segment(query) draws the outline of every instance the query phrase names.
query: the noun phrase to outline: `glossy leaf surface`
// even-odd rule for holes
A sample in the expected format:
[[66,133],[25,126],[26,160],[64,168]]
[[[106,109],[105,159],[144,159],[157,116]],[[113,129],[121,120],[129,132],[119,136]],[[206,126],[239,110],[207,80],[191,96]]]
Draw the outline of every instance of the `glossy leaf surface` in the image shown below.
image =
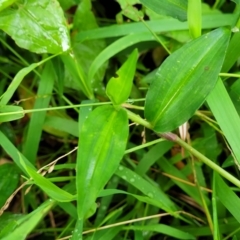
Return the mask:
[[93,205],[99,193],[116,170],[124,153],[128,136],[128,121],[126,113],[122,108],[118,112],[111,106],[102,106],[97,108],[91,113],[84,123],[79,136],[79,146],[77,160],[77,186],[78,216],[81,220],[87,214]]
[[65,51],[70,48],[70,43],[68,31],[65,19],[64,14],[57,0],[50,1],[46,0],[37,1],[33,0],[29,0],[25,1],[19,1],[15,8],[8,8],[2,11],[0,17],[0,28],[12,37],[18,46],[19,45],[21,47],[37,53],[57,53]]
[[162,1],[156,0],[140,0],[141,3],[153,11],[161,15],[165,15],[170,16],[174,18],[176,18],[182,21],[186,21],[187,17],[187,5],[188,1],[186,0],[160,0]]
[[10,6],[15,2],[17,1],[15,0],[0,0],[0,11],[1,11],[6,8]]
[[157,71],[155,78],[150,86],[149,90],[146,97],[145,112],[145,116],[152,125],[155,132],[167,132],[176,128],[188,120],[201,105],[214,87],[217,81],[219,73],[221,69],[230,37],[230,30],[226,28],[219,28],[196,39],[186,44],[167,58]]
[[132,53],[128,58],[127,60],[116,73],[117,77],[112,77],[108,83],[106,91],[108,96],[115,105],[119,105],[125,102],[128,98],[130,94],[132,88],[132,84],[135,72],[137,61],[138,55],[138,51],[135,49]]

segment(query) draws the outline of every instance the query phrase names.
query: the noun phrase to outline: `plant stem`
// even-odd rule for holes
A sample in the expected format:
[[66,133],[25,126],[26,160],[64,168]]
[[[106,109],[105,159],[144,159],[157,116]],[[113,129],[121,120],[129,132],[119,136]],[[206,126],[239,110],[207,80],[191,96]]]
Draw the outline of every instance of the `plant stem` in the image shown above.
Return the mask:
[[175,135],[174,140],[175,138],[174,142],[175,142],[186,149],[196,157],[211,168],[217,172],[225,178],[235,185],[240,188],[240,181],[236,178],[230,174],[222,168],[206,157],[191,146],[182,140],[176,135],[174,134],[172,135]]
[[142,118],[138,115],[126,109],[125,109],[129,118],[130,119],[134,122],[139,124],[147,128],[152,129],[152,125],[147,121]]

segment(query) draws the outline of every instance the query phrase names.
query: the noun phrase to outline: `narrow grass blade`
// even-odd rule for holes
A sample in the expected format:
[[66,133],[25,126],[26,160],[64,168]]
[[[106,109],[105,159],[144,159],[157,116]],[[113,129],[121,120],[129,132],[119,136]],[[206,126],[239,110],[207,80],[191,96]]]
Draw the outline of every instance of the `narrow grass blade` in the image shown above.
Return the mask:
[[114,42],[103,50],[94,60],[91,65],[89,69],[88,80],[92,79],[97,72],[100,67],[109,59],[116,54],[126,48],[135,44],[135,43],[153,40],[155,40],[152,34],[148,32],[149,33],[132,34],[121,38]]
[[47,179],[41,175],[31,168],[28,167],[25,163],[20,154],[19,153],[20,162],[23,167],[28,174],[34,181],[35,184],[39,187],[48,195],[55,200],[61,202],[69,202],[75,200],[75,197],[69,193],[64,190],[63,190],[55,185]]
[[164,0],[158,1],[160,0],[140,0],[141,3],[146,6],[153,11],[159,14],[160,15],[165,15],[170,16],[174,18],[176,18],[182,21],[186,21],[187,19],[187,13],[188,1],[186,0],[173,0],[175,1]]
[[216,174],[216,194],[217,196],[223,204],[234,217],[240,224],[240,200],[238,196],[234,193],[218,174]]
[[201,36],[202,15],[202,4],[201,0],[188,0],[188,7],[187,11],[189,28],[190,35],[191,35],[193,39]]
[[20,70],[16,75],[11,83],[8,87],[8,88],[0,98],[0,105],[6,105],[9,101],[25,76],[37,67],[41,65],[46,62],[52,58],[56,56],[57,55],[53,55],[53,56],[48,57],[41,61],[37,63],[31,64],[31,65]]
[[177,239],[193,240],[197,239],[194,236],[189,233],[185,232],[173,227],[163,224],[158,224],[156,225],[136,226],[131,226],[125,227],[123,228],[128,230],[143,231],[149,231],[156,232],[164,234],[164,236],[169,236],[173,237]]
[[[132,34],[137,34],[144,33],[149,34],[149,29],[147,29],[145,25],[141,22],[137,23],[129,23],[121,25],[113,25],[106,27],[99,28],[82,32],[77,34],[76,40],[81,41],[89,39],[97,39],[104,38],[117,37]],[[175,19],[169,18],[165,19],[146,21],[146,23],[152,31],[157,33],[162,32],[162,33],[171,31],[184,30],[188,30],[188,26],[187,22],[181,22]],[[234,14],[215,14],[213,15],[208,15],[202,16],[202,29],[210,29],[225,26],[231,25],[234,19]]]
[[[42,111],[40,112],[32,113],[30,120],[30,121],[27,132],[25,141],[23,145],[23,149],[22,153],[30,162],[35,163],[37,156],[37,154],[42,133],[44,122],[46,115],[46,111]],[[40,98],[36,98],[33,109],[45,108],[49,107],[49,103],[51,99],[55,80],[56,79],[56,75],[53,66],[51,62],[48,62],[45,66],[43,71],[42,73],[41,80],[39,84],[37,95],[40,96],[47,96]]]
[[117,170],[115,173],[118,176],[122,178],[122,179],[130,184],[143,193],[151,199],[152,199],[156,202],[158,202],[158,206],[168,212],[172,212],[176,210],[176,206],[160,188],[153,185],[137,174],[129,169],[121,165]]
[[236,159],[235,160],[239,167],[240,165],[240,150],[239,146],[240,138],[240,118],[229,96],[229,95],[222,82],[220,78],[216,86],[208,97],[207,102],[216,119],[226,138],[231,148]]

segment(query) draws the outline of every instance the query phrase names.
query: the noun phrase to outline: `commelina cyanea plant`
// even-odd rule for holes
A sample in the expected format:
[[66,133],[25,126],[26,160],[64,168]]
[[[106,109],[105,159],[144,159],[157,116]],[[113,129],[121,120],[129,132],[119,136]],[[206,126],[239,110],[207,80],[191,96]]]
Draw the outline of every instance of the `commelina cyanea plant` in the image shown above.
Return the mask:
[[240,91],[239,68],[240,46],[240,2],[188,0],[118,0],[114,1],[34,0],[0,0],[0,77],[0,142],[1,146],[0,171],[0,240],[28,239],[132,239],[140,240],[165,239],[240,239],[239,225],[240,221],[239,178],[240,152],[240,107],[239,103]]

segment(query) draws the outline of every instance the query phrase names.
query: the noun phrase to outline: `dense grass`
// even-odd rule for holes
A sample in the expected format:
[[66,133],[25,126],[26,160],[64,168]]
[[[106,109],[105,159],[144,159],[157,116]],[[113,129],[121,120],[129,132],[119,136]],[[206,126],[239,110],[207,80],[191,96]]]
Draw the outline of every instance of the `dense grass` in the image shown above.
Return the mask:
[[239,104],[240,90],[239,70],[240,42],[240,8],[237,2],[219,1],[181,0],[177,1],[137,0],[95,1],[83,0],[78,3],[72,0],[56,1],[10,1],[0,4],[0,123],[0,142],[1,146],[0,171],[0,239],[8,240],[23,239],[117,239],[151,240],[156,239],[240,239],[240,202],[239,198],[240,132]]

